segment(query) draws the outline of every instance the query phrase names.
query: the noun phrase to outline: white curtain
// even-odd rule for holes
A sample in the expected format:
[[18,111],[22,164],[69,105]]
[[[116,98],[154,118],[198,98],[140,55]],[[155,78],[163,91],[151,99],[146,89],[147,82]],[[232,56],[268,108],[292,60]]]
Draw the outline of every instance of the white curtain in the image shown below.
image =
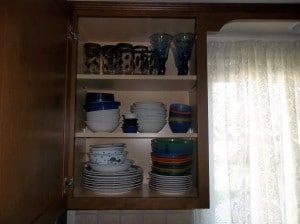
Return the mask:
[[211,209],[198,212],[197,222],[203,224],[300,224],[300,218],[300,70],[300,41],[243,41],[229,42],[208,42],[208,75],[210,123],[210,139],[211,169]]

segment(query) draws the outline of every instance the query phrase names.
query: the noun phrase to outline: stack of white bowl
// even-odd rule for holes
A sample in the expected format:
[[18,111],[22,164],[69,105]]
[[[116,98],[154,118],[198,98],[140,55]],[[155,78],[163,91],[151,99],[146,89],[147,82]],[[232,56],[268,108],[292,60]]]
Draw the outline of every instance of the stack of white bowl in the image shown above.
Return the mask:
[[167,113],[166,105],[161,102],[149,101],[139,101],[141,102],[136,102],[131,105],[131,112],[136,113],[138,117],[138,121],[139,127],[138,131],[144,133],[156,133],[160,131],[165,125],[168,122],[166,121],[167,115],[166,111]]

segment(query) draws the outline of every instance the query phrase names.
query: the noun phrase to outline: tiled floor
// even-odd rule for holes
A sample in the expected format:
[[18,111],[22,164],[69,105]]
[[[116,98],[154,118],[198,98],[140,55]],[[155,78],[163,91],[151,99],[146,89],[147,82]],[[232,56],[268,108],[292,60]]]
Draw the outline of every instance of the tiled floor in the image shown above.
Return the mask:
[[68,211],[68,224],[193,224],[193,210],[104,210],[106,211],[98,210],[82,210],[78,211]]

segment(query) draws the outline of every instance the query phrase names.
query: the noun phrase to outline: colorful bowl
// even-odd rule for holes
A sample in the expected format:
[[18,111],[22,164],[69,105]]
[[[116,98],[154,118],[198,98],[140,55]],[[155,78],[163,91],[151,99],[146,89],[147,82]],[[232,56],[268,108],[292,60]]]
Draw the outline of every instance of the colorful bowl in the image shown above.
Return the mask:
[[162,168],[154,166],[152,166],[152,172],[159,174],[166,175],[184,175],[191,172],[191,166],[190,166],[183,168],[176,168],[178,169],[170,168],[171,169],[166,168]]

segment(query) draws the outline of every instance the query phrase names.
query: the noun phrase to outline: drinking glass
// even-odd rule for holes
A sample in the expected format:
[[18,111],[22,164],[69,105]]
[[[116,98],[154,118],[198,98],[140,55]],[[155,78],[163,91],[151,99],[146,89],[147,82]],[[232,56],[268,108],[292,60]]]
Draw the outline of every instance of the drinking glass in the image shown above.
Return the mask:
[[84,73],[87,74],[99,74],[100,70],[100,59],[101,45],[100,45],[96,43],[85,43],[84,46],[84,52],[85,56],[84,65]]
[[155,33],[150,36],[150,42],[156,58],[156,62],[157,74],[160,75],[164,75],[166,71],[166,69],[165,64],[168,58],[168,55],[170,44],[173,38],[174,37],[166,33]]
[[148,53],[148,48],[147,46],[137,45],[138,46],[134,46],[134,55],[133,59],[134,74],[140,74],[144,75],[148,74],[149,66],[148,60],[148,56],[147,51]]
[[115,46],[113,45],[104,45],[102,48],[102,70],[103,74],[116,74],[117,72],[117,68],[116,70],[117,64],[116,59]]
[[189,68],[188,67],[188,63],[191,57],[192,52],[195,40],[195,35],[192,33],[179,33],[174,36],[174,47],[172,47],[172,51],[174,56],[176,66],[178,70],[178,75],[187,75],[188,73]]

